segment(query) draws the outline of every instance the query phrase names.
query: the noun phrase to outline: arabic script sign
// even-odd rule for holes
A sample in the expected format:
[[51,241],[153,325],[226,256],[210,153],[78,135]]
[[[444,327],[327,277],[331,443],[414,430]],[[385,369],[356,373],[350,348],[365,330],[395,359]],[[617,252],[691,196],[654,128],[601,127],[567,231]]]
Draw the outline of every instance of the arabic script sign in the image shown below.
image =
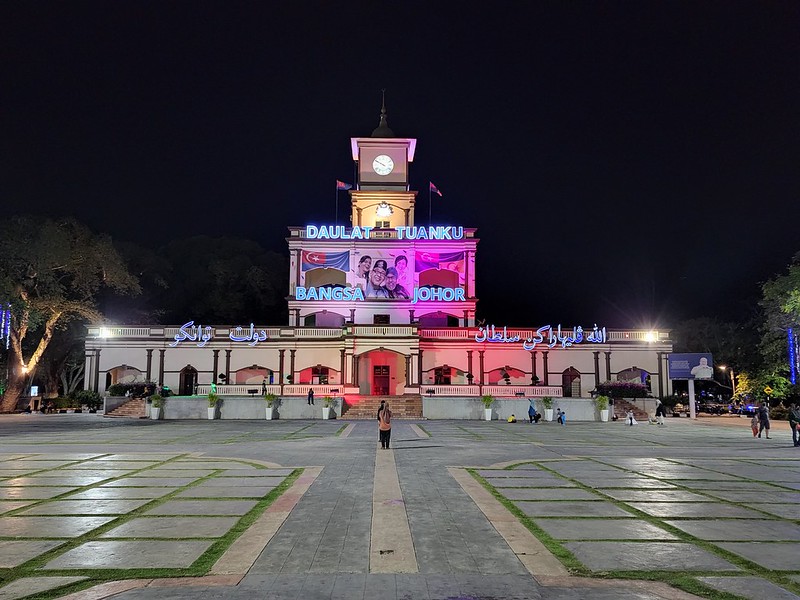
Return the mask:
[[[194,321],[189,321],[180,327],[178,332],[174,337],[175,341],[169,344],[170,347],[176,347],[182,342],[187,340],[197,342],[197,347],[205,347],[208,342],[213,338],[213,331],[210,326],[194,325]],[[236,342],[248,342],[248,345],[253,346],[268,339],[267,333],[263,329],[259,331],[255,330],[253,322],[247,329],[238,326],[234,329],[230,330],[229,335],[230,340]]]
[[605,343],[607,336],[605,327],[599,329],[596,324],[590,332],[585,332],[581,325],[570,330],[563,330],[560,324],[555,328],[550,325],[543,326],[537,329],[534,335],[526,337],[523,341],[520,335],[508,335],[507,327],[503,326],[502,330],[496,329],[494,325],[479,327],[474,340],[480,343],[486,342],[493,343],[515,343],[521,341],[525,350],[533,350],[538,344],[546,344],[550,349],[560,344],[563,349],[585,341],[592,343]]

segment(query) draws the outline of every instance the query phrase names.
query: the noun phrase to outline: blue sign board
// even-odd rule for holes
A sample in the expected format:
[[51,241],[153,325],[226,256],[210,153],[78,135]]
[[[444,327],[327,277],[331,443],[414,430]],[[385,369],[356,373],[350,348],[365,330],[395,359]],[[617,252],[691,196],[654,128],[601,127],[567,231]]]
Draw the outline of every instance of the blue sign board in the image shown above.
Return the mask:
[[709,380],[713,378],[713,363],[712,354],[708,353],[682,353],[678,354],[670,354],[668,359],[669,380]]

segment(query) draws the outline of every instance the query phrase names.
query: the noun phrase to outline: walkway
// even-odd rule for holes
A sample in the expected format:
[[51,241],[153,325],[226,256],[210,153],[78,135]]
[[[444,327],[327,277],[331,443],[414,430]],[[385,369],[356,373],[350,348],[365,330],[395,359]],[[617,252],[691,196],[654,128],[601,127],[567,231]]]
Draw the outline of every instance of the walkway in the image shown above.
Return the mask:
[[[0,577],[11,582],[0,588],[0,600],[57,587],[69,598],[298,598],[465,599],[694,598],[667,583],[721,597],[730,590],[745,598],[797,598],[800,570],[793,557],[800,553],[800,451],[789,444],[788,432],[775,430],[776,440],[752,440],[742,429],[672,420],[666,428],[604,424],[539,425],[450,421],[395,424],[392,451],[381,451],[372,422],[155,422],[101,420],[87,414],[0,417]],[[74,590],[104,579],[110,582],[81,591]],[[654,582],[634,582],[638,573]]]

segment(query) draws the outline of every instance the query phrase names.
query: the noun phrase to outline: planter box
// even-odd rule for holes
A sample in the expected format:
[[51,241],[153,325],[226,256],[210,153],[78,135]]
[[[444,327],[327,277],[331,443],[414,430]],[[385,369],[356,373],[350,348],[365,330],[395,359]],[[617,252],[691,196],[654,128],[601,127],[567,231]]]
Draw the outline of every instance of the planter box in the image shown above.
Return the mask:
[[492,419],[492,409],[490,408],[485,408],[484,411],[484,417],[486,421],[491,421]]
[[156,407],[150,406],[150,419],[153,420],[159,420],[161,415],[161,409],[160,407]]
[[266,420],[273,420],[274,418],[274,411],[275,411],[274,407],[266,407]]
[[216,407],[208,407],[208,419],[213,421],[216,417]]

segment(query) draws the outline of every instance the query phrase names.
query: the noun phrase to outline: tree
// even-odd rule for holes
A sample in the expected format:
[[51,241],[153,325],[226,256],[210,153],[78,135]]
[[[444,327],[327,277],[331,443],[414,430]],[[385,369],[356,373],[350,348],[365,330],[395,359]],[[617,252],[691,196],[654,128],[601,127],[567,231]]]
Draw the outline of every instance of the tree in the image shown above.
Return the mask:
[[0,298],[7,298],[12,308],[8,384],[0,406],[0,412],[13,411],[26,388],[29,376],[36,370],[58,327],[76,318],[95,322],[103,319],[96,306],[97,295],[104,289],[111,289],[118,293],[139,293],[138,282],[128,271],[108,236],[94,234],[86,227],[73,219],[43,221],[29,217],[13,217],[0,223]]
[[796,332],[800,327],[800,252],[794,257],[785,274],[779,275],[763,284],[761,306],[763,313],[762,337],[760,347],[763,359],[763,366],[756,378],[760,389],[767,385],[773,389],[772,397],[781,398],[794,393],[787,376],[789,371],[788,356],[788,330],[793,327]]

